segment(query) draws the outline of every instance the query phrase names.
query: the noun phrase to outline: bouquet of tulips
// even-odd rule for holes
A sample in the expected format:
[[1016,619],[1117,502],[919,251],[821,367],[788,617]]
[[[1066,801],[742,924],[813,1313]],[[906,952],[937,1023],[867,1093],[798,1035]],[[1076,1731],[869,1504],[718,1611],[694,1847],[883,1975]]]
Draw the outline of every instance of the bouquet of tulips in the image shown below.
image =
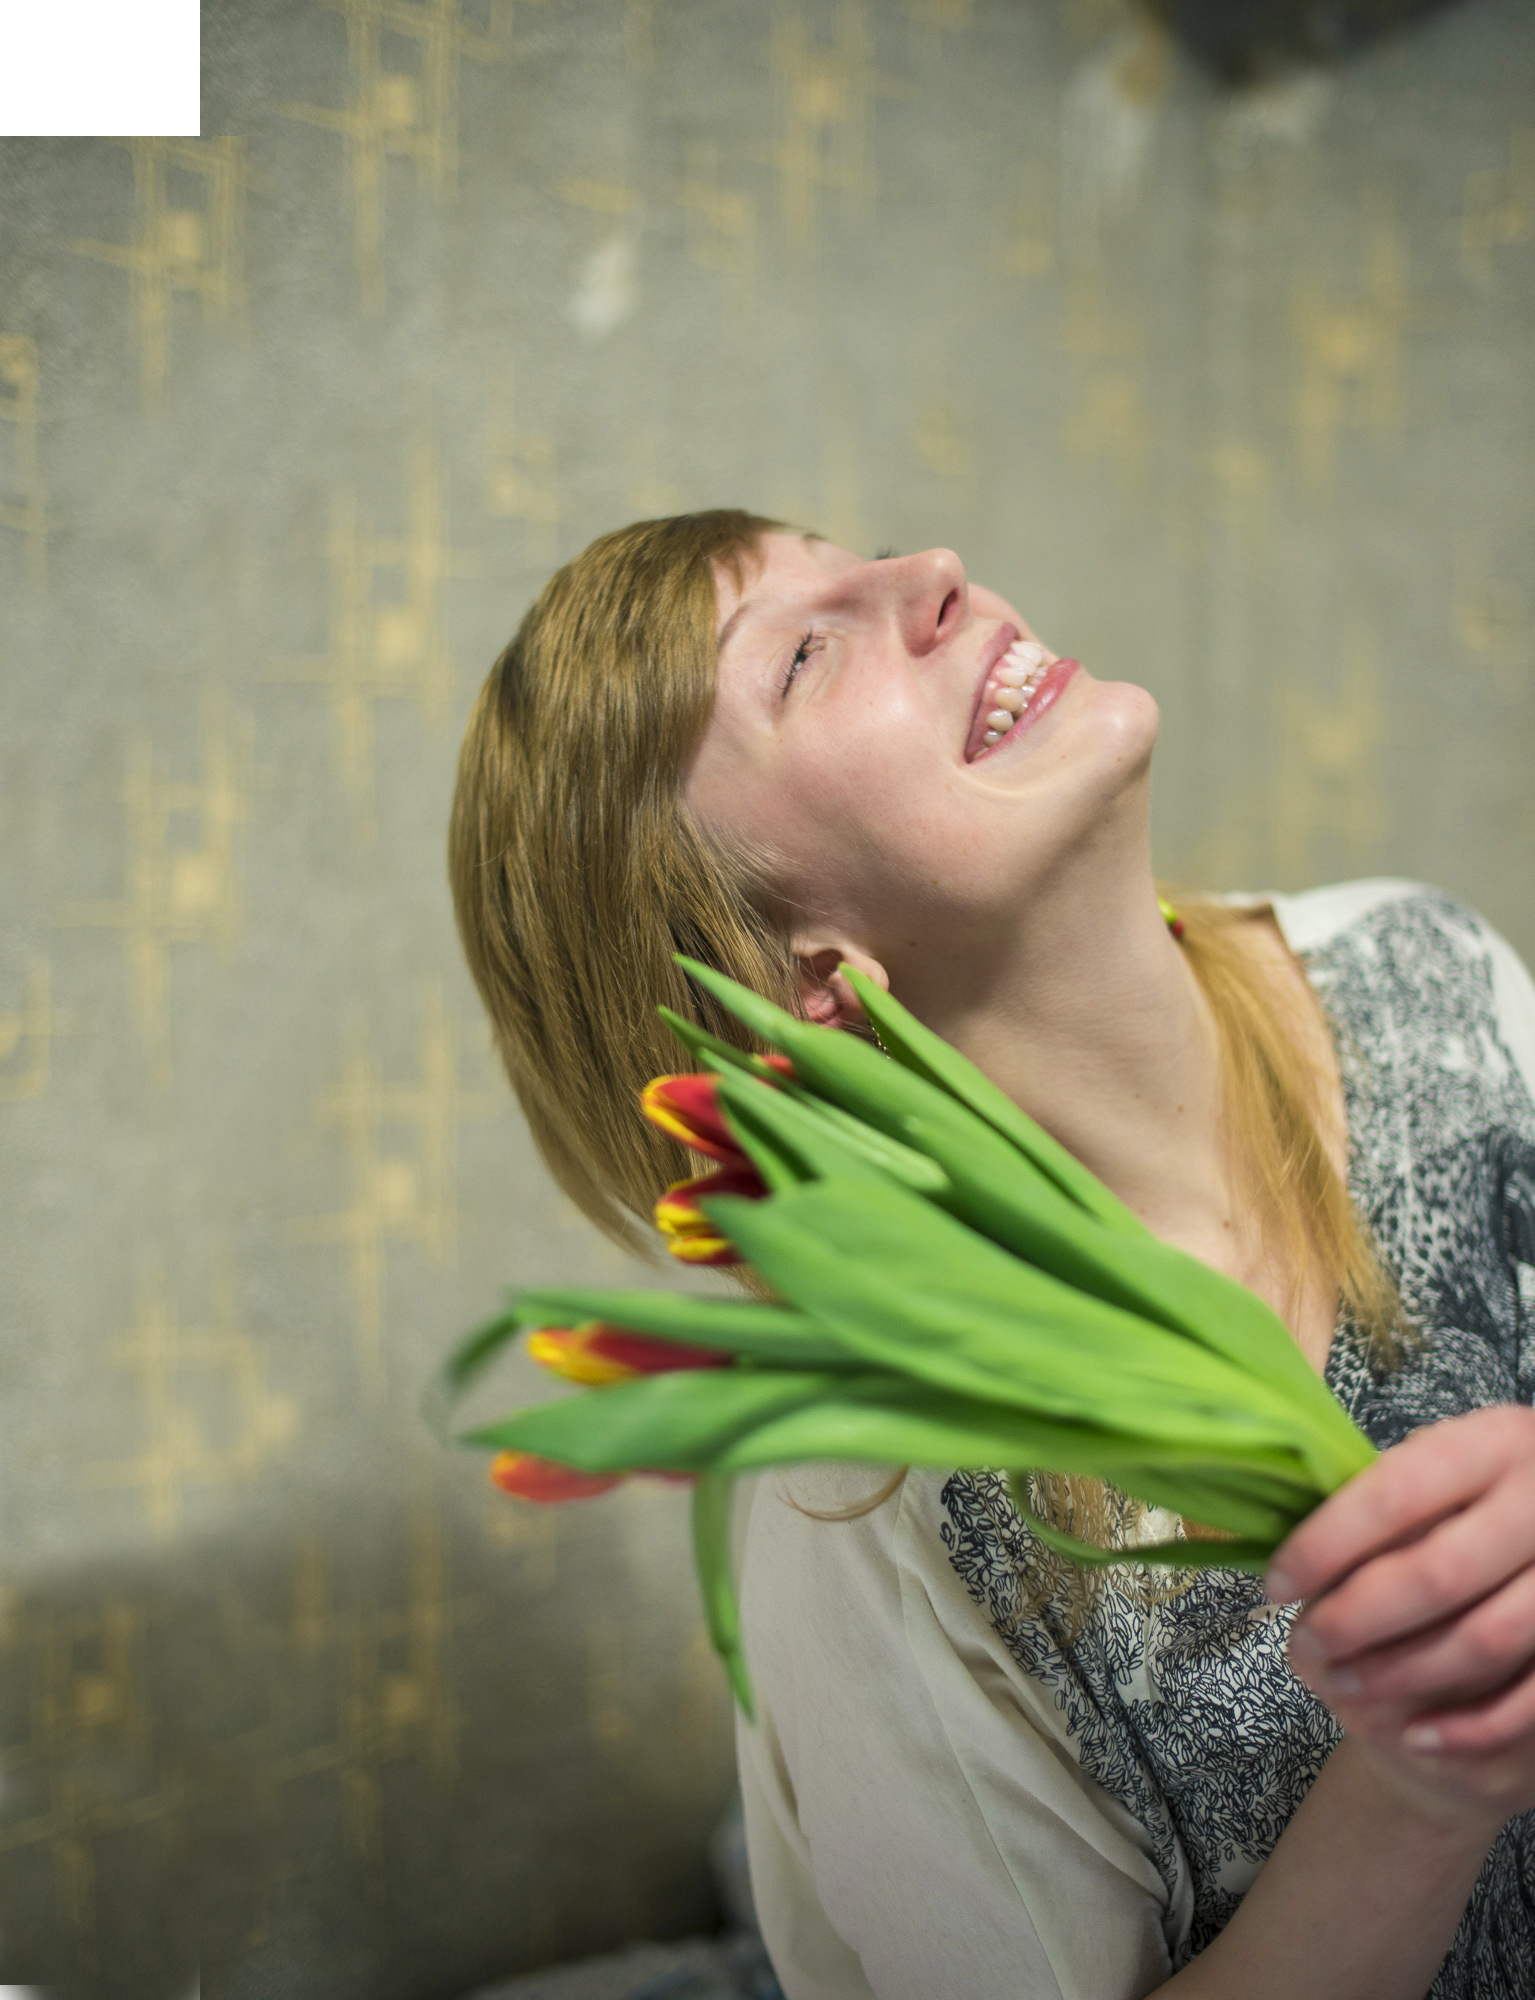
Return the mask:
[[[798,1019],[710,968],[680,958],[683,969],[776,1054],[751,1056],[663,1009],[663,1018],[704,1072],[656,1079],[641,1102],[654,1123],[715,1163],[713,1172],[667,1190],[656,1217],[673,1253],[689,1263],[751,1263],[781,1302],[581,1287],[529,1290],[465,1341],[445,1368],[444,1393],[455,1400],[521,1330],[534,1357],[586,1392],[522,1410],[461,1440],[496,1452],[495,1483],[530,1500],[561,1500],[604,1491],[635,1471],[693,1480],[695,1553],[710,1633],[745,1714],[753,1712],[728,1560],[730,1492],[736,1474],[809,1459],[1006,1470],[1017,1507],[1046,1544],[1076,1560],[1259,1568],[1300,1519],[1376,1455],[1274,1313],[1246,1288],[1160,1239],[981,1072],[870,981],[844,966],[882,1046]],[[1099,1548],[1037,1519],[1029,1505],[1029,1472],[1097,1477],[1218,1537]]]

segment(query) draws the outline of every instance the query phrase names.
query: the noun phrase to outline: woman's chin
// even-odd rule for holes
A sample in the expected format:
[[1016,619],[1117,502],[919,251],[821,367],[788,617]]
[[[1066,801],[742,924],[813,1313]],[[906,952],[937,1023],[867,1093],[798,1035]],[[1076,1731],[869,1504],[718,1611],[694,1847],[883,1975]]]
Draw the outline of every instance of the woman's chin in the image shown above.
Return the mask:
[[1130,681],[1096,679],[1084,667],[1081,677],[1095,689],[1097,700],[1104,705],[1124,712],[1126,718],[1136,717],[1154,733],[1160,721],[1160,709],[1153,695],[1141,684]]
[[1081,731],[1077,741],[1096,759],[1107,754],[1115,765],[1140,766],[1149,757],[1159,734],[1160,708],[1148,690],[1134,682],[1098,680],[1081,667],[1062,695],[1055,720],[1061,730]]

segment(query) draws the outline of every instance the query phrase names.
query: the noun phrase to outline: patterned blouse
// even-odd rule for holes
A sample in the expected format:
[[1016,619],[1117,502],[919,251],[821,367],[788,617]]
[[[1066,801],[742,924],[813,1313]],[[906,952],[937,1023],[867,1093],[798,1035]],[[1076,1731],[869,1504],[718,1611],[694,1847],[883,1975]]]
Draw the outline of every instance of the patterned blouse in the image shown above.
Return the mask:
[[[803,1506],[875,1488],[869,1473],[832,1470],[760,1483],[746,1539],[742,1602],[764,1716],[739,1742],[759,1918],[788,2000],[945,1994],[952,2000],[1134,2000],[1188,1962],[1230,1918],[1341,1734],[1332,1715],[1289,1670],[1284,1645],[1294,1613],[1268,1610],[1259,1578],[1215,1569],[1163,1600],[1115,1571],[1075,1632],[1062,1595],[1037,1603],[1051,1560],[1018,1517],[999,1473],[910,1474],[901,1497],[861,1523],[817,1524],[783,1504],[786,1488]],[[1374,1370],[1345,1315],[1335,1333],[1327,1379],[1357,1422],[1383,1448],[1425,1423],[1497,1402],[1535,1399],[1535,989],[1507,946],[1465,907],[1414,885],[1379,881],[1272,902],[1334,1024],[1350,1128],[1350,1188],[1427,1340],[1394,1370]],[[1432,2000],[1527,2000],[1535,1991],[1535,1813],[1512,1820],[1499,1836],[1432,1991]]]

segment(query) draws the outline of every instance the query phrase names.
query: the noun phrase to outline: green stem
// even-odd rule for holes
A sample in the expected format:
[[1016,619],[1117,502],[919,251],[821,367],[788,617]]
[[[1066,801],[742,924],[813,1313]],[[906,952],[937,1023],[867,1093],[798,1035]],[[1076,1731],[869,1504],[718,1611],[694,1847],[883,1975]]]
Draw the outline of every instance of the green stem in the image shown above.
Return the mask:
[[753,1690],[743,1651],[731,1563],[731,1511],[734,1481],[730,1475],[703,1473],[696,1479],[693,1491],[692,1526],[696,1566],[711,1643],[724,1666],[737,1702],[748,1723],[755,1720]]
[[1008,1482],[1013,1503],[1026,1525],[1053,1551],[1077,1563],[1096,1568],[1125,1563],[1146,1563],[1189,1568],[1217,1567],[1262,1572],[1273,1554],[1273,1546],[1261,1541],[1224,1538],[1212,1541],[1175,1540],[1161,1543],[1106,1548],[1079,1539],[1042,1520],[1028,1504],[1026,1474],[1009,1473]]

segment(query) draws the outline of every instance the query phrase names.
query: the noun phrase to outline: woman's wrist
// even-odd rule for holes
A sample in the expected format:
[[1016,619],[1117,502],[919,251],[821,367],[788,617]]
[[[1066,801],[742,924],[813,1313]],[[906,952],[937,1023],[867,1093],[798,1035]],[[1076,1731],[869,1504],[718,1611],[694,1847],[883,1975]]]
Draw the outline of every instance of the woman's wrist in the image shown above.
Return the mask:
[[1403,1840],[1419,1840],[1428,1851],[1439,1843],[1450,1853],[1460,1848],[1486,1853],[1509,1814],[1497,1800],[1488,1800],[1458,1780],[1452,1760],[1414,1756],[1351,1734],[1336,1748],[1361,1795],[1361,1811],[1373,1803],[1383,1818],[1398,1828]]
[[1213,1943],[1157,1993],[1179,2000],[1308,2000],[1421,2000],[1443,1959],[1500,1824],[1491,1808],[1442,1794],[1399,1759],[1355,1737],[1346,1737],[1325,1766],[1231,1921]]
[[1341,1760],[1359,1794],[1361,1810],[1367,1812],[1373,1807],[1404,1841],[1417,1840],[1428,1850],[1441,1846],[1446,1854],[1476,1851],[1484,1854],[1509,1816],[1497,1802],[1490,1802],[1456,1781],[1457,1775],[1450,1763],[1383,1747],[1350,1733],[1335,1752],[1334,1761]]

